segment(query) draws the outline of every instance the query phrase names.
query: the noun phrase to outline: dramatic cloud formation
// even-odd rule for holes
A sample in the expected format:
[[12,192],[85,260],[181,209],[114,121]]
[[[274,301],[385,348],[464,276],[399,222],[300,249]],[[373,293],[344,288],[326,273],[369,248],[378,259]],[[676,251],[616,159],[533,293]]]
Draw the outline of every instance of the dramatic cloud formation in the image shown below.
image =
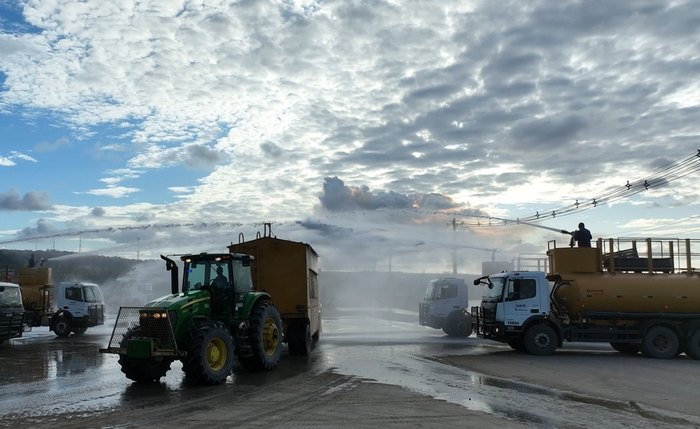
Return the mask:
[[[542,213],[560,213],[545,220],[551,227],[571,229],[580,219],[560,219],[574,213],[601,235],[685,234],[700,231],[700,223],[690,222],[700,199],[695,162],[671,181],[660,166],[692,156],[698,149],[700,101],[698,25],[700,10],[693,1],[461,1],[362,1],[275,0],[263,2],[108,2],[92,0],[29,0],[0,6],[0,130],[3,136],[0,171],[4,210],[49,210],[48,194],[61,208],[41,215],[61,229],[81,225],[88,229],[156,223],[188,224],[193,221],[240,223],[252,229],[269,220],[290,237],[328,241],[318,245],[331,254],[340,241],[359,245],[370,241],[413,255],[415,243],[469,241],[477,248],[521,250],[546,243],[551,237],[533,228],[496,228],[497,220],[525,218]],[[593,211],[556,211],[564,207],[573,207],[644,178],[653,178],[650,188],[596,205]],[[24,212],[7,220],[8,241],[36,223],[36,213]],[[10,190],[22,188],[47,192],[33,204]],[[216,234],[236,236],[236,231],[221,229]],[[186,228],[178,239],[189,235],[201,237]],[[139,240],[159,243],[158,235]]]

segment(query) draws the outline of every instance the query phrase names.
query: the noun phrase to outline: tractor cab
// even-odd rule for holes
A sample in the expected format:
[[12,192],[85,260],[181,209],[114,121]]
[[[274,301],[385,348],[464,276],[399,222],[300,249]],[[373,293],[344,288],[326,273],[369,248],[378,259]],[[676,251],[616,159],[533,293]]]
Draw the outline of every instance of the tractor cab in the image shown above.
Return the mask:
[[232,315],[235,308],[235,304],[239,304],[243,301],[245,294],[252,290],[251,263],[251,256],[243,254],[214,254],[202,253],[182,256],[180,260],[184,261],[182,291],[186,294],[190,292],[205,290],[211,294],[212,310],[213,315]]

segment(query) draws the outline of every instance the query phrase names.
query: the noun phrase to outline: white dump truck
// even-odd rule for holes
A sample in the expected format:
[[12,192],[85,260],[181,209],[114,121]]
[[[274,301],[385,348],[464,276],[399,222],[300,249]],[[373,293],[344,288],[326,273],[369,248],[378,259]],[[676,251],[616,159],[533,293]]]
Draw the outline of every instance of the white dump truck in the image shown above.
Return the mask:
[[57,336],[66,337],[71,333],[80,334],[84,333],[88,328],[104,324],[105,308],[101,291],[98,285],[93,283],[77,281],[60,282],[58,286],[52,286],[51,267],[26,267],[19,270],[19,284],[21,291],[25,314],[25,323],[31,327],[48,326]]
[[430,281],[427,287],[425,297],[419,304],[419,321],[420,325],[442,330],[449,336],[468,337],[472,332],[472,322],[468,310],[468,288],[463,279],[452,277],[444,277]]

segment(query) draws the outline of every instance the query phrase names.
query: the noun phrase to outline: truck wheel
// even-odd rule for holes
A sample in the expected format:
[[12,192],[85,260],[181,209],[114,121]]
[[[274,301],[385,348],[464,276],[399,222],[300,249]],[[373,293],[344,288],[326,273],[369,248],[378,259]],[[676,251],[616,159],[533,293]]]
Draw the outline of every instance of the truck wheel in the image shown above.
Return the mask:
[[292,356],[308,356],[311,351],[313,343],[309,325],[305,323],[303,324],[297,324],[291,325],[289,329],[291,332],[288,340],[289,354]]
[[640,351],[640,346],[637,344],[626,343],[614,342],[610,342],[611,347],[617,351],[624,354],[635,355]]
[[511,348],[517,351],[522,351],[526,348],[524,346],[523,339],[521,338],[517,338],[509,341],[507,343]]
[[67,337],[71,332],[72,328],[71,323],[69,318],[64,316],[57,316],[53,323],[53,330],[56,335],[60,337]]
[[80,335],[84,334],[87,330],[87,327],[82,326],[80,327],[73,327],[72,330],[76,335]]
[[651,358],[660,359],[668,359],[676,356],[679,349],[679,339],[673,330],[666,326],[658,325],[650,328],[644,335],[641,346],[641,350],[644,355]]
[[552,355],[558,346],[558,340],[556,332],[549,326],[545,324],[537,324],[530,327],[525,333],[523,340],[524,349],[529,353],[535,355]]
[[228,330],[221,323],[213,323],[193,327],[188,344],[188,352],[183,364],[183,369],[187,376],[199,383],[213,385],[223,383],[231,372],[233,366],[234,348],[232,337]]
[[[168,372],[172,361],[166,358],[138,359],[129,358],[128,356],[120,354],[118,362],[121,367],[121,371],[131,380],[140,383],[156,382]],[[127,342],[129,338],[140,336],[140,327],[135,327],[125,334],[120,343],[120,347],[127,347]]]
[[278,364],[280,359],[282,348],[282,324],[280,315],[277,309],[269,302],[264,302],[257,305],[251,313],[250,322],[249,338],[252,354],[252,356],[246,357],[239,359],[241,363],[246,369],[255,371],[264,370],[273,370]]
[[700,328],[697,328],[690,336],[686,341],[685,346],[685,353],[690,357],[697,360],[700,359]]
[[447,329],[443,328],[443,330],[447,335],[457,337],[467,337],[472,334],[472,329],[471,316],[463,313],[464,312],[455,311],[448,316],[447,323]]

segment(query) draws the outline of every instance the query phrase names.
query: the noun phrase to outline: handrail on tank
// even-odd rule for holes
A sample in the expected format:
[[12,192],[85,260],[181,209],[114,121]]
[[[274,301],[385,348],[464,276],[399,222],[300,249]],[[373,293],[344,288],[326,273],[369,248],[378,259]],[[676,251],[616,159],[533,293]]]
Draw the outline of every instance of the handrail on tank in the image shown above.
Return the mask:
[[661,272],[668,273],[683,272],[692,273],[697,271],[693,266],[693,257],[699,256],[691,252],[691,242],[700,242],[700,240],[669,238],[658,238],[621,237],[614,239],[598,239],[597,244],[601,249],[601,259],[607,272]]
[[239,233],[239,238],[238,236],[239,242],[239,244],[244,242],[245,241],[244,239],[244,235],[241,231],[241,233]]

